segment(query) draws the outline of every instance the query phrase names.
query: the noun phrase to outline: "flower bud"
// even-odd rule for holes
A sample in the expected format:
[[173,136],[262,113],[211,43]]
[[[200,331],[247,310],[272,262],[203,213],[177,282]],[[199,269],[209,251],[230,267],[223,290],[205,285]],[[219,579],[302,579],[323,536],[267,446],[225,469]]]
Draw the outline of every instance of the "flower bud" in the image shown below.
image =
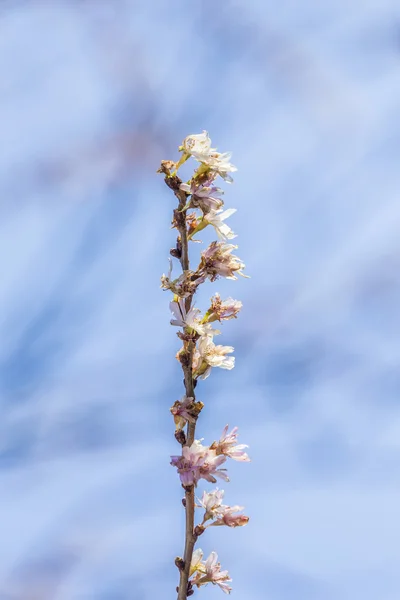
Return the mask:
[[196,526],[194,530],[195,536],[198,537],[204,533],[205,529],[206,528],[202,525],[200,524]]
[[176,557],[174,563],[175,561],[175,564],[179,570],[179,571],[183,571],[185,566],[184,560],[180,557]]

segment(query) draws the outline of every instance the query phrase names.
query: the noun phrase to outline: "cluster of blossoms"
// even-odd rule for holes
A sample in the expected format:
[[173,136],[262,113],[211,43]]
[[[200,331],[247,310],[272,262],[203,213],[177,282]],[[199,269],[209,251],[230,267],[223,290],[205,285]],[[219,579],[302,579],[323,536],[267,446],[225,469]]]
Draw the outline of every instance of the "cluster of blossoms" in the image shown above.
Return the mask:
[[[203,446],[199,440],[195,440],[190,446],[185,445],[182,449],[182,456],[171,456],[171,464],[176,467],[183,487],[197,486],[198,481],[202,478],[212,483],[216,483],[216,476],[229,482],[229,478],[226,473],[226,469],[218,469],[225,462],[228,457],[238,461],[248,462],[250,460],[248,456],[244,451],[247,445],[236,445],[237,437],[237,426],[228,434],[228,424],[225,428],[219,441],[214,443],[209,446]],[[185,398],[177,408],[177,403],[170,409],[176,418],[178,414],[180,419],[186,420],[194,419],[193,412],[187,409],[182,409],[183,405],[190,406],[195,404],[192,398]]]
[[237,171],[236,167],[230,163],[231,153],[218,153],[215,148],[211,148],[211,140],[207,132],[203,130],[203,134],[189,135],[183,142],[179,149],[183,153],[181,158],[177,165],[177,168],[191,156],[196,160],[201,163],[196,175],[204,174],[208,175],[207,182],[209,186],[215,179],[218,174],[226,181],[231,183],[233,181],[229,173]]
[[[195,436],[196,422],[204,405],[194,397],[197,381],[206,379],[215,367],[230,370],[234,367],[233,347],[214,343],[214,337],[221,333],[213,324],[236,318],[243,305],[240,301],[230,298],[222,301],[218,293],[213,296],[209,307],[204,314],[194,305],[193,300],[198,287],[207,280],[213,282],[220,278],[236,280],[238,275],[246,277],[243,272],[245,265],[233,252],[238,247],[228,242],[237,236],[225,221],[237,209],[223,209],[223,191],[214,184],[218,176],[231,183],[231,174],[237,170],[230,162],[231,153],[219,153],[212,147],[208,132],[188,136],[179,148],[183,155],[178,162],[163,161],[159,171],[165,175],[165,182],[179,200],[178,208],[173,211],[172,226],[178,230],[176,246],[169,253],[181,262],[182,272],[177,278],[172,278],[172,259],[168,275],[161,276],[161,287],[174,295],[169,307],[172,314],[171,325],[181,328],[177,334],[184,344],[177,354],[184,374],[185,395],[170,408],[175,424],[175,437],[182,447],[180,455],[171,456],[171,465],[176,468],[185,494],[183,502],[186,512],[186,532],[185,555],[175,561],[180,573],[178,600],[185,600],[194,593],[194,586],[200,587],[209,583],[217,585],[227,594],[232,590],[228,584],[231,580],[227,571],[222,571],[216,552],[212,552],[204,563],[202,550],[193,548],[197,540],[208,527],[217,526],[238,527],[247,524],[249,518],[242,513],[243,507],[223,505],[224,491],[219,489],[209,492],[204,491],[202,497],[195,502],[195,491],[200,479],[215,484],[218,478],[229,482],[226,468],[222,467],[228,458],[243,462],[250,460],[245,451],[246,445],[237,443],[237,426],[228,433],[228,424],[224,429],[219,440],[206,447]],[[218,240],[212,242],[201,254],[198,268],[190,270],[188,250],[190,241],[196,242],[195,236],[208,226],[214,227]],[[189,182],[182,182],[176,172],[192,156],[199,164]],[[204,510],[202,521],[194,525],[195,507]]]
[[189,583],[189,590],[192,591],[193,584],[199,586],[210,583],[217,585],[226,593],[230,593],[232,589],[228,582],[232,581],[227,570],[221,571],[221,566],[219,562],[217,562],[218,557],[216,553],[212,552],[205,562],[202,561],[203,556],[203,552],[200,548],[193,552],[190,570],[190,576],[194,575]]

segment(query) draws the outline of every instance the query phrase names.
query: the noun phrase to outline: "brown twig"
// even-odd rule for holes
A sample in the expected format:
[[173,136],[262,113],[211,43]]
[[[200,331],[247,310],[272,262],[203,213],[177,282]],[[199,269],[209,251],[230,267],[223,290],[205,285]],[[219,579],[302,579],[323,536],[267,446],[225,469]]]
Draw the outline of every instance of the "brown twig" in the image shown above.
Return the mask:
[[[186,219],[187,210],[183,210],[187,201],[187,194],[179,188],[182,182],[179,177],[170,174],[170,164],[166,161],[161,164],[160,171],[165,174],[165,181],[168,187],[173,191],[179,202],[178,208],[174,213],[175,219],[179,233],[178,245],[180,252],[180,261],[183,272],[188,271],[190,265],[189,261],[188,242]],[[190,567],[195,543],[197,539],[194,529],[195,503],[195,496],[194,485],[185,488],[185,507],[186,515],[185,538],[185,547],[182,568],[180,568],[180,579],[177,600],[186,600],[188,595],[188,584]],[[185,360],[181,361],[184,377],[185,390],[186,396],[195,399],[193,372],[193,356],[195,344],[192,340],[185,343]],[[196,422],[192,423],[188,423],[185,446],[190,446],[193,442],[195,438],[195,434]],[[192,303],[193,295],[186,297],[185,307],[188,312]]]

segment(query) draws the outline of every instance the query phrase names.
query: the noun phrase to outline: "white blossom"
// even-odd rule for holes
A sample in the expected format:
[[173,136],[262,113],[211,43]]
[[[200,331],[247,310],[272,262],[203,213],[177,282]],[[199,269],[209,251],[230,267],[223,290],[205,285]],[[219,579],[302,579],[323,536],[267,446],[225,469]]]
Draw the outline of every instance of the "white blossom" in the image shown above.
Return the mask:
[[237,237],[232,230],[224,221],[229,217],[236,212],[236,209],[231,208],[224,211],[221,209],[217,210],[211,209],[203,218],[206,222],[214,227],[219,238],[223,240],[233,239],[233,238]]
[[202,312],[197,308],[191,307],[187,313],[185,306],[185,299],[182,298],[177,301],[170,302],[170,309],[173,314],[175,318],[170,321],[171,325],[172,325],[184,328],[187,327],[192,329],[200,335],[205,335],[205,327],[201,324],[201,320],[199,316]]
[[202,498],[198,501],[199,503],[195,505],[200,508],[204,508],[205,512],[203,522],[207,520],[215,518],[219,514],[223,499],[224,494],[224,490],[221,490],[217,489],[209,493],[204,490]]
[[184,162],[188,156],[191,156],[204,165],[213,172],[219,174],[222,178],[228,182],[233,182],[232,178],[229,173],[237,171],[236,167],[230,163],[231,153],[218,153],[215,148],[211,148],[211,140],[206,130],[199,134],[191,134],[185,138],[180,149],[184,154],[178,164],[179,167]]
[[192,556],[191,564],[190,568],[189,575],[190,576],[197,571],[199,571],[205,573],[205,566],[203,562],[202,564],[203,553],[202,549],[198,548],[198,549],[194,550]]
[[201,336],[196,347],[193,358],[194,376],[201,379],[205,379],[209,376],[212,367],[217,367],[229,370],[234,369],[235,358],[227,355],[235,350],[232,346],[215,345],[211,336]]
[[210,167],[211,170],[219,174],[226,182],[231,183],[233,182],[233,179],[229,173],[238,171],[236,167],[230,163],[231,155],[230,151],[222,154],[220,153],[210,154],[207,160],[201,161],[205,164]]
[[223,592],[229,594],[233,588],[227,583],[232,581],[227,570],[221,571],[221,566],[218,560],[218,555],[212,551],[206,561],[197,564],[196,572],[191,581],[193,585],[197,585],[199,587],[208,583],[219,586]]
[[203,130],[202,134],[192,134],[188,136],[183,140],[181,148],[184,152],[192,156],[201,162],[203,162],[202,158],[203,159],[207,159],[211,154],[216,152],[216,149],[211,148],[211,140],[207,131]]

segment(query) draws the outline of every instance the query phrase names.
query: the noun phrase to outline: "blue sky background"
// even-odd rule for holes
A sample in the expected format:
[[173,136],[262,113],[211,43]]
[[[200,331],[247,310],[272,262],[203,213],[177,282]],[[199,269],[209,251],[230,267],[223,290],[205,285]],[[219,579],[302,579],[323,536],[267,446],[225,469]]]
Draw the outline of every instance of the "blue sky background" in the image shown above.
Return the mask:
[[[186,135],[207,129],[219,151],[231,150],[238,170],[233,186],[226,186],[226,206],[239,209],[231,220],[250,279],[204,286],[197,303],[203,308],[214,291],[243,300],[245,306],[239,319],[225,324],[220,342],[235,346],[236,366],[232,372],[217,370],[198,389],[198,398],[206,403],[198,433],[211,443],[226,424],[239,425],[241,441],[251,445],[252,464],[230,464],[231,483],[225,486],[227,504],[244,504],[251,524],[239,530],[214,529],[200,540],[205,553],[215,549],[233,578],[234,598],[265,600],[399,600],[400,412],[399,398],[400,136],[400,10],[396,0],[303,2],[254,0],[188,2],[75,0],[46,2],[3,1],[0,11],[0,228],[0,398],[0,600],[174,600],[177,572],[172,559],[183,550],[181,491],[168,456],[177,452],[169,406],[182,395],[181,372],[173,356],[180,345],[169,323],[168,294],[159,290],[159,276],[168,269],[168,252],[175,239],[168,225],[175,199],[155,172],[161,159],[177,158],[177,147]],[[219,589],[196,591],[196,597],[222,597]]]

